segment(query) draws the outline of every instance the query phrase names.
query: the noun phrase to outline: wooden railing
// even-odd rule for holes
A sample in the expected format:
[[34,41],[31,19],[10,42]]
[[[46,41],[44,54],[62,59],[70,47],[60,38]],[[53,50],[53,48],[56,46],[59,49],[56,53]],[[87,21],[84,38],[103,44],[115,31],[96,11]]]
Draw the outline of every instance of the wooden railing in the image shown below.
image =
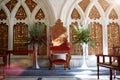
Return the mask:
[[97,57],[97,75],[99,80],[99,74],[100,76],[99,71],[100,73],[100,67],[99,69],[100,65],[102,67],[109,68],[110,80],[112,80],[112,76],[113,72],[111,71],[114,71],[114,78],[116,78],[116,70],[120,70],[120,55],[96,55]]

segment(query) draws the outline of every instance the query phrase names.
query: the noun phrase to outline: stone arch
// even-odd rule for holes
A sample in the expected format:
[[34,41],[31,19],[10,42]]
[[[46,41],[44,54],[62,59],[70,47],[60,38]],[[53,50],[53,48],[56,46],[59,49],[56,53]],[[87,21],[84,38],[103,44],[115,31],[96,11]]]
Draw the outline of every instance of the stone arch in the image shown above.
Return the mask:
[[84,19],[85,15],[83,11],[79,6],[75,6],[75,8],[81,16],[81,19]]
[[[74,8],[74,6],[76,2],[76,1],[80,1],[78,0],[71,0],[71,3],[70,1],[66,1],[66,3],[63,8],[61,12],[60,18],[63,20],[61,21],[65,23],[63,24],[67,26],[70,25],[71,22],[70,15],[72,12]],[[68,21],[68,18],[70,22],[66,22]],[[64,15],[65,12],[67,15]]]
[[106,18],[109,18],[109,16],[112,10],[114,9],[117,15],[118,13],[117,14],[116,9],[112,6],[110,7],[109,8],[106,12]]
[[105,15],[104,11],[98,2],[95,3],[97,4],[93,4],[92,1],[88,6],[85,13],[86,13],[87,18],[90,12],[93,7],[94,6],[95,6],[100,14],[101,17],[105,17]]
[[[9,22],[7,22],[8,18],[8,14],[5,12],[8,11],[3,8],[5,7],[1,7],[0,10],[0,47],[1,45],[0,49],[3,50],[7,50],[8,48],[8,43],[7,45],[8,41],[8,31],[9,25],[8,27]],[[3,53],[4,53],[4,52],[3,51]]]
[[[55,12],[53,11],[52,6],[49,1],[50,0],[36,0],[39,5],[39,9],[41,7],[42,8],[44,13],[46,17],[45,19],[46,23],[48,26],[52,26],[56,20],[55,16]],[[41,5],[41,6],[40,7],[40,5]]]
[[[107,17],[108,17],[110,12],[111,12],[112,8],[116,9],[115,10],[117,14],[119,19],[119,15],[118,15],[119,11],[117,8],[114,8],[116,6],[112,5],[113,4],[107,1],[110,6],[104,11],[102,7],[98,1],[99,0],[94,0],[92,1],[90,0],[91,2],[86,9],[86,11],[83,13],[82,10],[79,8],[78,3],[82,0],[79,0],[75,1],[71,0],[71,4],[68,0],[68,3],[66,0],[66,3],[61,13],[61,19],[66,23],[64,23],[67,27],[68,33],[69,31],[69,26],[71,23],[71,22],[83,20],[83,23],[85,18],[85,20],[88,19],[89,20],[88,24],[91,22],[96,22],[101,24],[102,26],[101,25],[102,29],[102,34],[103,40],[102,38],[103,42],[103,54],[106,53],[104,54],[108,53],[107,42],[108,42],[107,37],[107,24],[109,21]],[[93,6],[95,6],[97,9],[100,15],[100,18],[95,20],[91,19],[89,19],[89,16],[88,16]],[[79,20],[72,20],[71,18],[71,14],[74,8],[78,10],[79,13],[82,18]],[[67,15],[62,15],[66,12]],[[82,16],[82,12],[83,14]]]
[[[30,17],[31,19],[31,15],[33,20],[33,18],[35,15],[35,13],[40,9],[38,8],[42,8],[42,9],[46,17],[46,19],[45,17],[47,25],[51,25],[55,22],[55,18],[54,13],[52,9],[50,4],[48,4],[50,3],[44,0],[39,0],[41,1],[37,0],[33,0],[37,3],[37,6],[32,13],[30,11],[26,4],[24,3],[20,0],[20,2],[19,0],[16,6],[15,6],[11,14],[12,19],[11,20],[12,22],[14,18],[17,11],[21,4],[25,10],[27,15],[28,21],[29,23],[30,21],[28,20],[31,20]],[[45,6],[46,8],[46,9],[44,8]],[[44,6],[43,4],[44,2]],[[46,7],[46,6],[47,6],[48,7]],[[52,19],[52,20],[51,21],[51,19]]]
[[[43,11],[46,17],[45,18],[43,21],[47,24],[45,25],[48,26],[47,28],[47,32],[49,32],[49,27],[52,26],[54,23],[56,19],[55,18],[55,14],[49,1],[50,0],[31,0],[37,3],[37,5],[35,9],[33,10],[34,12],[30,12],[29,7],[26,5],[25,0],[17,0],[17,2],[15,6],[14,5],[14,9],[13,7],[10,13],[9,9],[6,7],[5,3],[6,4],[11,0],[2,0],[0,4],[1,8],[3,8],[7,14],[8,18],[7,16],[8,20],[6,20],[9,26],[8,35],[9,33],[8,38],[9,36],[8,41],[9,39],[8,44],[9,45],[8,49],[11,50],[13,49],[13,27],[16,23],[20,22],[24,23],[28,25],[29,24],[34,20],[36,20],[34,18],[35,12],[38,12],[36,11],[40,9],[36,9],[38,8],[42,8]],[[22,6],[24,9],[27,16],[26,19],[22,20],[16,20],[15,16],[20,6]],[[46,36],[49,37],[49,36],[50,35]],[[33,17],[31,17],[32,15]],[[8,22],[9,20],[9,24]]]
[[[8,26],[10,22],[10,13],[6,6],[5,5],[6,2],[5,1],[1,1],[0,8],[1,9],[3,9],[7,17],[6,21],[7,19],[8,21],[6,22]],[[7,1],[8,0],[6,0],[6,1]]]

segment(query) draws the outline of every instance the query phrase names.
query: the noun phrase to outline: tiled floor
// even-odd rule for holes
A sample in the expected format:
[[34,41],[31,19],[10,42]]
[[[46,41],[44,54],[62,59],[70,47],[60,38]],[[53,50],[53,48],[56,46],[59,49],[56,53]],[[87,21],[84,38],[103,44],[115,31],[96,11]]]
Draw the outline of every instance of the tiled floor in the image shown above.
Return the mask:
[[[15,69],[11,69],[6,72],[10,75],[5,77],[7,78],[3,79],[6,80],[98,80],[97,78],[97,73],[96,68],[83,69],[77,68],[71,68],[70,70],[66,70],[59,68],[53,69],[55,70],[50,70],[46,68],[36,69],[29,69],[23,70],[19,69],[19,67],[16,68],[18,69],[13,70]],[[101,68],[100,73],[100,78],[99,80],[109,80],[109,74],[108,69]],[[115,80],[120,80],[120,79],[112,79]],[[18,75],[15,74],[22,74],[18,76]],[[118,76],[116,77],[119,77],[119,73]],[[1,78],[0,80],[2,80]]]
[[[67,76],[69,77],[65,76],[67,77],[61,76],[40,76],[42,77],[36,76],[23,76],[19,77],[21,76],[17,77],[12,77],[14,76],[10,77],[6,77],[6,79],[4,80],[98,80],[96,76],[95,76],[82,75],[77,77],[73,77]],[[101,76],[99,80],[109,80],[109,76]],[[120,80],[120,79],[112,79],[115,80]]]

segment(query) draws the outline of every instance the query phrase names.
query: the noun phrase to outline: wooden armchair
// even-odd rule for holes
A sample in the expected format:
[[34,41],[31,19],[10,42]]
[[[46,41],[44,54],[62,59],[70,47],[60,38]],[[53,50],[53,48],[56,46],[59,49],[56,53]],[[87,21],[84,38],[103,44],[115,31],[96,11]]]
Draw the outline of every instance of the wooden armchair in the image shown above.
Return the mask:
[[[65,27],[64,28],[63,24],[60,19],[56,22],[55,26],[51,29],[51,35],[50,48],[49,47],[50,51],[49,56],[50,65],[50,69],[52,69],[56,66],[54,65],[64,65],[64,69],[69,68],[70,70],[70,66],[69,65],[71,57],[70,52],[70,47],[67,37],[68,39],[66,32],[67,31]],[[57,58],[55,57],[56,55],[57,53],[57,56],[63,55],[64,54],[65,55],[65,59],[61,58]]]
[[59,58],[55,57],[57,56],[61,56],[58,54],[52,54],[49,56],[50,64],[50,69],[52,69],[56,66],[54,65],[64,65],[64,69],[66,70],[66,68],[70,69],[70,65],[69,64],[71,57],[69,54],[65,54],[65,58],[67,59]]

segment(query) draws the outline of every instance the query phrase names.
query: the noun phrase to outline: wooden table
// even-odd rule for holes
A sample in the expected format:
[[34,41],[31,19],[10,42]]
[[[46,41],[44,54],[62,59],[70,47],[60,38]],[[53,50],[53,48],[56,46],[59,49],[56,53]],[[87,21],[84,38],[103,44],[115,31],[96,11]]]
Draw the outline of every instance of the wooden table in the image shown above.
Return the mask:
[[11,54],[17,55],[20,54],[18,55],[23,55],[32,54],[33,55],[32,58],[33,63],[33,67],[35,67],[36,60],[35,59],[35,51],[33,50],[19,50],[15,51],[13,50],[9,50],[5,52],[8,54],[8,62],[9,66],[10,64],[11,59],[10,61],[11,58]]

